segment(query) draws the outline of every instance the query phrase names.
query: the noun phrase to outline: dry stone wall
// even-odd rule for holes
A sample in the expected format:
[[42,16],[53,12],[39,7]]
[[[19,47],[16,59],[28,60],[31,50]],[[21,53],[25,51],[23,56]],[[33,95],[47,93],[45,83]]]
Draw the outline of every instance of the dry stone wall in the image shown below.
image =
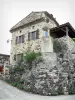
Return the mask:
[[[65,43],[66,37],[63,37],[59,39],[56,39],[54,40],[58,42],[56,43],[61,43],[62,50],[60,53],[59,48],[56,49],[58,49],[58,53],[50,53],[42,54],[44,55],[40,58],[43,58],[42,62],[37,63],[37,60],[33,62],[33,66],[32,70],[22,76],[22,78],[24,81],[24,89],[27,90],[28,90],[35,93],[43,95],[53,95],[66,94],[64,95],[69,94],[75,94],[75,54],[72,52],[75,47],[74,44],[74,43],[69,37],[71,45],[70,44],[68,45],[74,48],[67,47],[69,48],[66,48],[68,44],[67,43],[66,41]],[[65,50],[64,54],[62,51]],[[63,46],[62,44],[63,41]]]

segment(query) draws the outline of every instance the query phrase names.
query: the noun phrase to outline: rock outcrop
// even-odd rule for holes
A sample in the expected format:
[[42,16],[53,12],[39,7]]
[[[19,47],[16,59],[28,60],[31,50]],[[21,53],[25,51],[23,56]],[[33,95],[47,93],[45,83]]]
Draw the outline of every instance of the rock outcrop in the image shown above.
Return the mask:
[[36,59],[33,63],[33,67],[32,70],[27,73],[26,74],[26,75],[23,74],[22,78],[24,81],[24,89],[27,90],[28,90],[35,93],[43,95],[50,95],[67,94],[74,94],[75,92],[75,54],[74,52],[75,48],[75,44],[72,39],[68,38],[70,37],[65,38],[67,37],[63,37],[58,39],[54,39],[54,51],[56,52],[52,53],[46,53],[42,55],[43,60],[41,62],[37,63],[36,64],[37,60]]

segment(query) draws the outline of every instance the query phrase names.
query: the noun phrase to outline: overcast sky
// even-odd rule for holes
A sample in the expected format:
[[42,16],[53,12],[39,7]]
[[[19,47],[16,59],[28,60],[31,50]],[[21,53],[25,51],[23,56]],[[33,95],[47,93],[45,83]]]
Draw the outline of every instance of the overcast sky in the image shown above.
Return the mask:
[[8,44],[7,41],[8,39],[11,40],[11,33],[9,32],[10,28],[18,22],[23,18],[33,11],[48,11],[48,12],[53,14],[53,15],[57,20],[59,23],[60,24],[67,23],[65,22],[70,22],[73,27],[75,28],[75,6],[74,8],[75,4],[75,1],[73,0],[0,0],[0,53],[9,54],[10,54],[10,41]]

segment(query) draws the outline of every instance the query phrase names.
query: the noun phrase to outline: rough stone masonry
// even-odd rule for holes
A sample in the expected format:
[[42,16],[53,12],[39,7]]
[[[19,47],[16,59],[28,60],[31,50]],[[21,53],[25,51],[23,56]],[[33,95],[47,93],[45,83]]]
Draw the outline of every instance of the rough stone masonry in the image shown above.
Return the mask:
[[41,58],[42,60],[43,61],[38,63],[37,64],[38,60],[33,61],[33,67],[31,71],[27,71],[29,72],[23,74],[21,79],[24,80],[24,89],[27,90],[28,90],[35,93],[43,95],[50,95],[67,94],[72,94],[70,93],[74,94],[75,93],[74,89],[75,91],[75,44],[71,38],[69,37],[67,37],[69,41],[67,41],[66,36],[60,38],[59,39],[57,38],[53,40],[53,45],[54,53],[46,53],[42,54]]

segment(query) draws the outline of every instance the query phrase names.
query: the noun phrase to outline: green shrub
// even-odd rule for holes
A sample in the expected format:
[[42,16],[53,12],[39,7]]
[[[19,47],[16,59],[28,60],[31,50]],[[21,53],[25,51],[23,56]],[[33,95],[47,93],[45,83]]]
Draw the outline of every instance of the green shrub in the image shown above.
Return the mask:
[[12,74],[17,74],[15,73],[22,75],[24,72],[24,68],[26,67],[22,66],[15,66],[14,68],[12,67],[9,69],[9,73]]
[[19,83],[17,84],[17,88],[22,89],[23,89],[24,85],[23,87],[23,84]]
[[68,88],[69,95],[70,94],[75,94],[75,83],[72,83]]
[[55,41],[54,39],[53,48],[54,52],[59,53],[60,51],[63,55],[66,50],[67,52],[68,46],[66,45],[67,44],[62,41],[60,41],[56,39]]
[[37,57],[41,55],[41,53],[29,52],[28,51],[24,57],[24,59],[25,59],[27,63],[32,64],[32,61],[36,59]]
[[73,38],[72,39],[75,43],[75,38]]
[[[28,51],[24,57],[24,60],[26,61],[20,62],[15,66],[14,67],[10,67],[9,71],[10,75],[10,79],[6,81],[8,82],[8,83],[20,89],[23,89],[24,91],[24,80],[21,80],[22,74],[25,73],[26,69],[31,69],[32,67],[32,61],[33,61],[38,57],[42,54],[41,53],[29,52]],[[31,91],[31,87],[30,89],[26,89],[27,91]],[[32,87],[32,89],[33,89],[33,88]]]
[[64,93],[62,85],[60,85],[57,90],[58,95],[63,95]]

